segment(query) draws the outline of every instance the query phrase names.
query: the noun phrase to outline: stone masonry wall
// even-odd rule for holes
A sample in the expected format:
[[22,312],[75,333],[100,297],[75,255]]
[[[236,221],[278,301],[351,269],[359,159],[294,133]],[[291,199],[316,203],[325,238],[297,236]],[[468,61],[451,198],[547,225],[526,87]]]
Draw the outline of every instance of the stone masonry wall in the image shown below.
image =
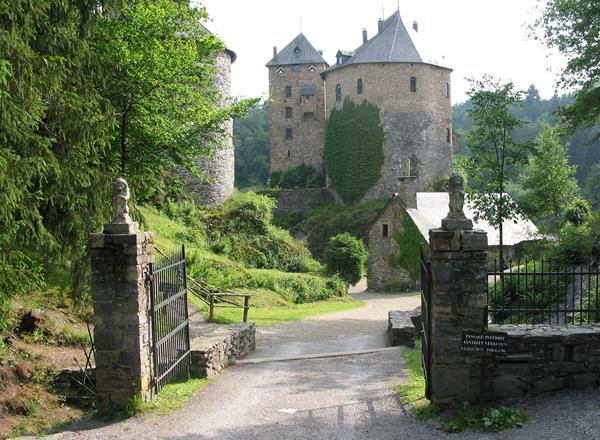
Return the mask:
[[[397,289],[403,286],[407,288],[415,286],[415,280],[412,280],[408,271],[398,267],[393,267],[390,261],[390,256],[399,254],[399,248],[397,240],[395,238],[396,234],[403,232],[403,217],[406,213],[397,199],[390,203],[383,213],[371,226],[368,233],[368,252],[367,271],[368,289],[371,291],[385,291]],[[388,237],[383,237],[383,224],[388,225]]]
[[[308,69],[310,64],[300,64],[300,72],[293,72],[291,65],[284,65],[285,73],[276,73],[276,67],[269,67],[269,93],[271,142],[270,151],[270,160],[271,172],[282,171],[303,164],[313,166],[319,173],[324,167],[325,96],[324,84],[320,74],[326,67],[326,64],[316,64],[316,71],[311,73]],[[300,88],[307,85],[316,85],[316,96],[300,97]],[[292,86],[292,97],[286,97],[285,93],[286,86]],[[286,128],[292,128],[292,139],[286,139]],[[292,107],[292,117],[286,117],[286,107]],[[315,116],[306,118],[304,113],[311,113]]]
[[[452,164],[452,135],[447,142],[447,132],[452,133],[452,119],[451,98],[446,96],[446,83],[450,83],[451,70],[427,64],[417,63],[393,63],[391,64],[360,64],[339,68],[327,73],[326,80],[326,113],[330,113],[334,107],[341,106],[345,98],[349,97],[358,103],[365,99],[379,107],[381,111],[381,118],[385,133],[384,152],[385,157],[381,178],[365,196],[364,201],[385,198],[397,190],[397,179],[409,172],[409,164],[412,160],[411,175],[418,175],[416,191],[423,191],[440,177],[449,175]],[[334,91],[337,83],[342,86],[342,101],[337,103]],[[417,93],[410,92],[410,77],[417,77]],[[357,79],[363,80],[363,94],[357,95]]]
[[[224,124],[224,134],[219,137],[220,147],[213,149],[213,157],[198,157],[197,162],[198,166],[207,178],[207,184],[183,171],[181,173],[186,183],[187,188],[198,203],[215,205],[223,202],[230,197],[234,189],[235,163],[233,140],[233,121],[229,120]],[[231,70],[232,58],[228,52],[222,52],[217,55],[215,66],[218,72],[215,78],[215,84],[221,95],[221,105],[227,105],[231,92]]]
[[96,350],[96,369],[97,407],[100,413],[107,413],[115,409],[125,409],[130,407],[137,396],[141,396],[143,400],[149,400],[151,396],[152,363],[150,346],[151,342],[149,311],[149,294],[145,276],[148,270],[148,265],[154,261],[154,242],[151,232],[132,234],[91,234],[90,245],[92,276],[92,294],[94,314],[94,338]]
[[559,326],[537,325],[533,326],[517,325],[490,325],[488,330],[508,332],[508,355],[504,358],[497,358],[490,364],[487,374],[489,378],[486,393],[490,399],[531,395],[568,388],[581,388],[600,385],[600,326]]
[[310,188],[306,189],[301,189],[279,190],[276,195],[277,203],[274,212],[280,214],[284,214],[296,211],[317,207],[333,200],[332,196],[329,192],[327,188]]

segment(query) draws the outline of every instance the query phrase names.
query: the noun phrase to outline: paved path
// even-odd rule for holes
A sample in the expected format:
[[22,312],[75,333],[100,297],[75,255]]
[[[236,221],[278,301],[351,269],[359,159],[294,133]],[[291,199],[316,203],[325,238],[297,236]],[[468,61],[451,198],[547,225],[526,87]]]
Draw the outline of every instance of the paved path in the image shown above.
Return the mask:
[[[411,309],[419,302],[416,296],[396,295],[358,294],[358,298],[367,300],[364,308],[314,318],[299,322],[259,329],[257,336],[258,347],[247,362],[232,366],[191,399],[187,406],[166,416],[141,417],[103,426],[94,421],[80,422],[67,432],[50,437],[62,439],[156,439],[281,440],[358,439],[383,440],[456,438],[467,439],[600,439],[600,393],[596,390],[543,397],[531,403],[528,410],[532,420],[527,428],[498,434],[465,433],[451,436],[435,430],[435,424],[417,422],[398,401],[391,389],[407,378],[399,348],[386,348],[386,314],[389,309]],[[372,351],[366,354],[351,354],[330,357],[326,354],[355,351]],[[298,360],[257,362],[263,358],[293,358]]]

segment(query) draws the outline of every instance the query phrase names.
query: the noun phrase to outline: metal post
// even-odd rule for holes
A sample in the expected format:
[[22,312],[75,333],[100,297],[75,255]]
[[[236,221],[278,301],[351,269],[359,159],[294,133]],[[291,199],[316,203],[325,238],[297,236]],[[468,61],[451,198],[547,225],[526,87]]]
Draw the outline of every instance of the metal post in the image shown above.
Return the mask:
[[209,313],[209,321],[213,321],[214,313],[214,295],[210,294],[209,296],[210,300],[210,303],[209,308],[210,306]]
[[248,319],[249,303],[249,298],[247,295],[244,299],[244,309],[243,322],[246,323]]

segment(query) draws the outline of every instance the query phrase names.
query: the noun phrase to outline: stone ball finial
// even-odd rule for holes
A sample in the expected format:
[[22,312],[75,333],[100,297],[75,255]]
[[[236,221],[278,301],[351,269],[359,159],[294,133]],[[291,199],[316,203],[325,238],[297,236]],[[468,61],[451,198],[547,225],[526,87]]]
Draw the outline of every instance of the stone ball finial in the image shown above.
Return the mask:
[[464,180],[460,174],[454,172],[450,175],[448,184],[449,202],[449,211],[447,217],[442,220],[442,228],[448,230],[471,230],[473,226],[472,220],[467,218],[464,212],[465,195]]

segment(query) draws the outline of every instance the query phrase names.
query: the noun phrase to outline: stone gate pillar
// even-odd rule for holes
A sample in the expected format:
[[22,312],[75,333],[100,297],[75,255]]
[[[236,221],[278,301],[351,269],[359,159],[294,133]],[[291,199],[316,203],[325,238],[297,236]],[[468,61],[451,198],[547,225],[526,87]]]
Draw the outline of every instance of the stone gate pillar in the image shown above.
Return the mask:
[[486,302],[487,276],[486,258],[487,246],[487,234],[480,230],[473,230],[472,220],[466,218],[463,211],[464,197],[463,179],[457,173],[450,176],[449,193],[450,199],[448,216],[442,220],[442,228],[430,230],[430,252],[432,288],[431,295],[431,395],[432,402],[443,406],[454,405],[469,401],[475,401],[479,395],[478,381],[472,381],[473,376],[479,376],[480,366],[478,358],[466,356],[461,352],[461,337],[464,330],[482,331],[485,326],[484,317]]
[[153,236],[148,232],[140,232],[137,223],[132,222],[128,214],[127,201],[129,194],[127,183],[122,179],[117,179],[113,200],[115,214],[112,223],[105,225],[103,233],[90,234],[90,246],[92,277],[92,294],[94,314],[94,337],[96,352],[96,370],[97,408],[100,413],[126,411],[131,408],[136,398],[141,397],[143,401],[151,398],[151,384],[152,370],[150,342],[149,303],[149,288],[146,275],[149,263],[154,261]]

